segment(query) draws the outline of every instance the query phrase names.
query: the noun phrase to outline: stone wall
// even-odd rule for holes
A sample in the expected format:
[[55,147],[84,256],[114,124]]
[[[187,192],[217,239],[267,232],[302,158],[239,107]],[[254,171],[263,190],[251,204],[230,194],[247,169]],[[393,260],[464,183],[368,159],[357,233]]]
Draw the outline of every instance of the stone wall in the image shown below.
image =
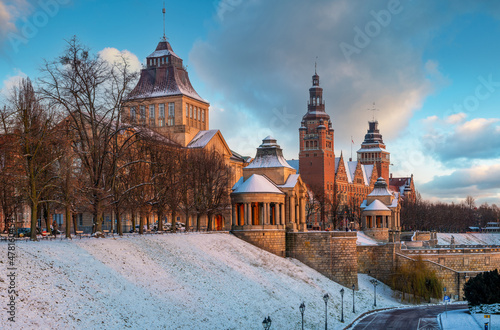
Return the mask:
[[387,284],[390,284],[391,275],[397,268],[409,263],[413,263],[420,255],[429,268],[435,271],[447,289],[446,294],[455,299],[463,300],[463,286],[466,281],[480,272],[500,269],[500,248],[481,248],[459,249],[428,249],[402,250],[399,243],[389,244],[374,246],[357,246],[358,258],[358,272],[368,274]]
[[396,243],[388,243],[383,245],[369,246],[357,246],[358,266],[358,272],[367,274],[380,280],[388,284],[395,265],[395,254],[401,250],[399,241]]
[[357,236],[355,232],[290,232],[286,234],[286,245],[287,257],[295,258],[334,281],[345,286],[350,287],[354,284],[357,288],[357,269],[356,244]]
[[259,230],[239,231],[235,230],[231,231],[235,236],[247,242],[264,250],[274,254],[281,257],[285,257],[286,253],[285,252],[286,245],[285,244],[286,239],[285,236],[286,235],[285,230],[280,230],[272,229],[264,230]]

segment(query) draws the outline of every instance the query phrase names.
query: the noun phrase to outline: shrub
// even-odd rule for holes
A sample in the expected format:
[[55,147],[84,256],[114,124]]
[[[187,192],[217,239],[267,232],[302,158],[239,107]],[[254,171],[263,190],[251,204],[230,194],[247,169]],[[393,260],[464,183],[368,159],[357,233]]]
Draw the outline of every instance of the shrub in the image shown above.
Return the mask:
[[476,276],[465,283],[464,288],[464,299],[468,301],[469,305],[474,306],[485,304],[491,304],[500,303],[500,275],[497,269],[496,270],[481,273]]
[[403,292],[403,300],[405,293],[412,294],[415,301],[419,301],[422,298],[427,301],[431,298],[435,298],[440,299],[442,296],[443,285],[437,276],[435,271],[429,268],[420,255],[415,261],[406,263],[399,267],[392,277],[392,288]]

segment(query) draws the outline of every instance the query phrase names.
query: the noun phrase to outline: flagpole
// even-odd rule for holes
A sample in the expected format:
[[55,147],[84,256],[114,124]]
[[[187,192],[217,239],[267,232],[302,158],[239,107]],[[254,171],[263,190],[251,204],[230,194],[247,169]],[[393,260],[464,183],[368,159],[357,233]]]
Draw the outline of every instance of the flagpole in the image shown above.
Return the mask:
[[353,139],[351,135],[351,162],[353,158],[352,157],[352,151]]

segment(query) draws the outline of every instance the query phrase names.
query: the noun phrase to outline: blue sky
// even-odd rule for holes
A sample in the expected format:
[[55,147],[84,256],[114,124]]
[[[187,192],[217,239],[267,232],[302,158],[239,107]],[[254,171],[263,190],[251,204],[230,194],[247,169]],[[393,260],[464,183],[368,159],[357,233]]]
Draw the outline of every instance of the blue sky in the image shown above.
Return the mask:
[[[193,84],[200,95],[211,103],[210,126],[221,130],[231,148],[240,153],[253,156],[262,139],[270,134],[277,138],[288,159],[298,157],[298,127],[304,114],[316,58],[327,111],[330,115],[335,133],[335,154],[350,157],[352,135],[354,155],[363,139],[371,113],[367,110],[375,101],[380,129],[392,158],[392,171],[397,176],[414,175],[417,188],[425,198],[457,202],[472,194],[480,202],[499,203],[500,199],[500,55],[498,39],[500,32],[500,3],[493,1],[467,2],[463,1],[369,0],[363,1],[341,0],[291,0],[271,1],[257,0],[177,1],[167,0],[166,33],[175,52],[185,60]],[[75,35],[96,53],[105,49],[131,52],[141,62],[153,51],[162,34],[162,1],[94,1],[48,0],[44,1],[0,0],[0,86],[6,90],[18,76],[28,75],[34,80],[44,59],[53,59],[63,51],[66,40]]]

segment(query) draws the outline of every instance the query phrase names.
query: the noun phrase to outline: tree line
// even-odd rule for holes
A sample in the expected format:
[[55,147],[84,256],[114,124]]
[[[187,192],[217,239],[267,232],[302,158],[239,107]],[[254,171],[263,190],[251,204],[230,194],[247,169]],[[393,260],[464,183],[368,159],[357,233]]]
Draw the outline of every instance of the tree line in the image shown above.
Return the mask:
[[[31,239],[36,240],[38,219],[44,219],[46,228],[50,228],[51,219],[55,209],[65,210],[65,236],[71,237],[71,218],[75,233],[78,228],[74,214],[87,212],[93,215],[93,232],[101,232],[104,212],[112,212],[115,216],[117,233],[123,235],[122,219],[124,214],[132,214],[132,227],[139,223],[139,233],[143,232],[144,218],[136,219],[137,214],[153,212],[158,216],[158,227],[162,231],[163,219],[168,213],[173,221],[181,213],[194,215],[196,219],[192,225],[200,230],[200,217],[207,216],[209,229],[214,214],[224,211],[230,205],[229,194],[230,169],[226,164],[224,157],[215,150],[183,148],[167,136],[157,133],[154,129],[126,122],[122,116],[127,97],[137,80],[138,73],[132,71],[126,57],[121,57],[110,63],[93,54],[75,37],[67,42],[67,47],[61,56],[51,61],[45,61],[41,69],[41,76],[34,85],[29,78],[23,79],[12,90],[0,111],[0,202],[6,228],[9,220],[16,217],[25,205],[29,206]],[[172,231],[177,228],[172,220]]]
[[417,192],[415,200],[403,199],[401,211],[401,225],[404,230],[417,230],[428,231],[451,232],[464,232],[472,230],[468,227],[485,227],[488,222],[497,222],[500,217],[500,210],[498,205],[485,203],[477,207],[475,200],[472,196],[467,196],[464,201],[457,203],[431,202],[422,199],[419,193]]

